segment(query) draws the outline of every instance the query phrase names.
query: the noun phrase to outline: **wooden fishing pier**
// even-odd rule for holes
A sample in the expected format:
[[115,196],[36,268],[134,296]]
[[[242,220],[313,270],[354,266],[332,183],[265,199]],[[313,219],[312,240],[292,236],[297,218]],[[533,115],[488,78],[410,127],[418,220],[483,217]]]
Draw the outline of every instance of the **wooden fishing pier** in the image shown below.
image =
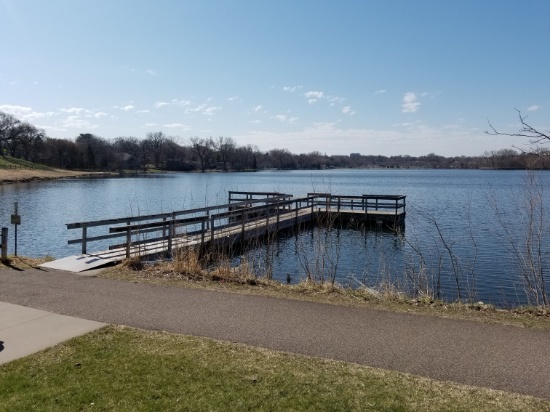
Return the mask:
[[[405,195],[372,195],[344,196],[327,193],[310,193],[302,197],[274,192],[246,192],[230,191],[227,204],[157,214],[66,224],[69,230],[81,230],[81,238],[69,240],[68,244],[81,244],[82,254],[46,263],[42,266],[79,272],[130,258],[165,254],[181,248],[197,248],[224,247],[229,248],[286,230],[303,227],[307,224],[349,222],[395,230],[405,225]],[[114,242],[104,251],[90,253],[88,249],[91,242]]]

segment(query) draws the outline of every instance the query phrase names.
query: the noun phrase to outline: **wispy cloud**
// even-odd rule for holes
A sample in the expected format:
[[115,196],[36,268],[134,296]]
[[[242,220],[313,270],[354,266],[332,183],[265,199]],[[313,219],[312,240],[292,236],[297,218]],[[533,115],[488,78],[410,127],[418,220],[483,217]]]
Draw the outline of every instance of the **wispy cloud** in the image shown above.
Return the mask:
[[263,106],[261,105],[256,106],[253,110],[254,112],[258,112],[262,110]]
[[87,120],[83,119],[76,115],[71,115],[73,116],[68,116],[62,123],[66,128],[81,129],[90,130],[95,129],[99,126],[97,125],[92,123]]
[[130,111],[136,108],[135,107],[135,106],[131,104],[129,105],[127,105],[121,108],[121,110],[126,111]]
[[146,69],[148,70],[145,70],[145,74],[146,73],[152,76],[156,76],[158,73],[155,71],[150,69]]
[[403,114],[404,113],[412,113],[416,112],[420,109],[421,103],[419,102],[416,94],[412,92],[406,92],[403,98],[402,109]]
[[297,90],[301,89],[304,87],[301,85],[297,85],[299,86],[284,86],[283,89],[284,91],[293,93],[294,92]]
[[163,127],[170,128],[186,130],[190,130],[190,127],[187,125],[179,123],[172,123],[170,124],[163,124]]
[[167,102],[159,101],[154,104],[154,108],[157,109],[161,108],[161,107],[169,105],[169,103]]
[[205,115],[213,115],[218,111],[222,109],[222,107],[220,106],[211,106],[204,109],[202,113]]
[[275,115],[274,118],[279,121],[285,123],[291,123],[289,124],[295,123],[298,119],[298,117],[293,117],[282,114],[278,114],[280,115]]
[[183,99],[179,100],[177,99],[173,99],[171,102],[171,104],[181,107],[187,107],[191,105],[192,103],[191,101]]
[[85,109],[83,108],[76,107],[73,107],[69,108],[61,108],[60,111],[66,113],[79,115],[81,113],[85,111]]
[[304,92],[304,96],[309,99],[318,99],[316,100],[323,98],[324,94],[322,91],[309,91],[305,93]]
[[351,106],[346,106],[342,109],[342,113],[344,114],[348,114],[352,116],[356,113],[352,108]]
[[528,107],[527,110],[528,111],[537,111],[540,107],[537,105],[532,105]]
[[108,116],[108,114],[104,112],[97,112],[99,113],[95,113],[94,116],[95,118],[100,119],[100,118]]
[[231,102],[238,101],[239,99],[239,97],[237,96],[232,96],[234,97],[230,97],[226,99],[227,101]]
[[24,121],[36,121],[36,120],[54,116],[58,114],[58,113],[52,111],[42,112],[38,112],[30,107],[14,105],[0,105],[0,111],[10,114],[14,116],[18,119]]
[[384,94],[388,91],[385,89],[381,89],[376,91],[372,94],[377,95]]

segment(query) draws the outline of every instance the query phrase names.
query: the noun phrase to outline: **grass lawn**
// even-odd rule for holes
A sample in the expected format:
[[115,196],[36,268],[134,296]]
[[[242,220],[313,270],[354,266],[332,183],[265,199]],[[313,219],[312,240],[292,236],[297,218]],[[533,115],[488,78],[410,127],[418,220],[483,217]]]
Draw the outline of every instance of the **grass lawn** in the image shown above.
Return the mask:
[[160,332],[148,332],[129,328],[110,326],[25,358],[0,366],[0,411],[26,411],[35,410],[58,411],[99,410],[133,411],[137,410],[226,411],[245,411],[249,410],[284,411],[300,410],[319,411],[550,411],[550,402],[519,395],[430,380],[409,375],[350,364],[255,348],[248,346]]
[[[50,168],[42,165],[36,164],[20,159],[14,158],[7,156],[6,157],[0,156],[0,184],[5,183],[21,182],[39,180],[45,180],[72,177],[78,177],[86,175],[101,175],[102,173],[75,171]],[[14,169],[9,167],[26,167],[23,169]]]

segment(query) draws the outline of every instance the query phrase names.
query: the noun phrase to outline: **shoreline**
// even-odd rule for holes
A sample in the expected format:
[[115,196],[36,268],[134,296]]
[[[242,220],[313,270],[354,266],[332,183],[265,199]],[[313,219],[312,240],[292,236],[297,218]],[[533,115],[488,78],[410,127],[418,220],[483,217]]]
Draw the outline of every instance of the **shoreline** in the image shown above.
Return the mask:
[[110,172],[93,172],[73,171],[69,171],[57,169],[44,170],[42,169],[4,169],[0,168],[0,185],[37,182],[75,178],[103,178],[117,176],[118,174]]

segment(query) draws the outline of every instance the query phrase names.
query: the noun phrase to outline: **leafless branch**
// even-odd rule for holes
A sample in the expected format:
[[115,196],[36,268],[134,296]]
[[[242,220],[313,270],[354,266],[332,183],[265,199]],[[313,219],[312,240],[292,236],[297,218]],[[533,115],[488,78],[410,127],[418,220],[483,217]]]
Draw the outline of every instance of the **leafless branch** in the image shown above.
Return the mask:
[[520,110],[516,109],[521,125],[521,127],[518,132],[514,133],[500,132],[488,121],[490,129],[485,132],[486,134],[491,135],[497,135],[528,138],[530,144],[534,145],[538,145],[546,143],[550,143],[550,131],[540,131],[535,128],[526,122],[527,116],[522,115]]

